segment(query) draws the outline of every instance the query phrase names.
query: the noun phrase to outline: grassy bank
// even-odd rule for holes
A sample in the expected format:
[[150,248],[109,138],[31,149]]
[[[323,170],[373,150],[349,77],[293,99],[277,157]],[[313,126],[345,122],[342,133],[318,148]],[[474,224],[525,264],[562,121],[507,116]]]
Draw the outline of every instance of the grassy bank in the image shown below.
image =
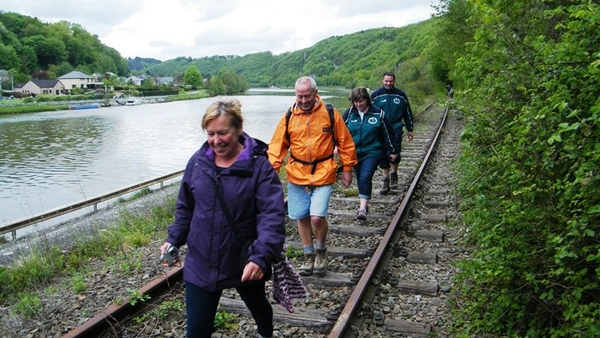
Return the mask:
[[54,105],[48,104],[46,105],[26,105],[8,106],[0,105],[0,115],[2,115],[32,113],[47,111],[69,110],[69,105]]
[[[165,197],[162,204],[146,208],[141,212],[134,213],[129,211],[124,206],[116,220],[108,222],[105,226],[92,229],[92,236],[81,236],[68,247],[49,242],[42,234],[30,248],[28,254],[9,266],[0,267],[0,303],[4,307],[13,306],[14,311],[25,316],[31,316],[37,312],[35,291],[50,285],[58,277],[72,276],[72,290],[77,293],[81,291],[79,280],[88,272],[87,262],[94,260],[102,260],[110,264],[123,264],[130,258],[126,253],[131,252],[138,248],[149,245],[153,240],[164,239],[167,225],[171,223],[174,217],[176,194]],[[142,190],[137,197],[148,194]]]
[[[47,111],[70,110],[70,105],[58,103],[44,103],[49,98],[46,96],[41,96],[38,98],[17,99],[9,100],[0,100],[0,115],[20,114],[42,112]],[[205,98],[210,96],[206,90],[202,90],[189,93],[185,93],[177,95],[168,96],[168,101],[173,101],[192,100]],[[80,95],[76,97],[67,97],[63,95],[62,97],[68,98],[71,100],[79,98],[91,98],[84,95]],[[81,100],[81,102],[89,102],[89,100]],[[29,104],[36,101],[39,104]],[[110,97],[105,99],[110,101]]]

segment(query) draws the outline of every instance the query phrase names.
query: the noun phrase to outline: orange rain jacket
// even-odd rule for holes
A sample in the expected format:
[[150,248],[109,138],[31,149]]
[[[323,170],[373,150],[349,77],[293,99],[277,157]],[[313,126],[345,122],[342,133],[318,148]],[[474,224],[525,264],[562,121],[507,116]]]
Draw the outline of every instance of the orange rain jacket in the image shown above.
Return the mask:
[[[326,160],[318,161],[332,155],[334,151],[334,144],[331,131],[331,121],[324,102],[317,94],[317,102],[310,113],[304,113],[295,103],[291,108],[291,115],[288,122],[288,129],[289,141],[286,135],[286,112],[281,118],[270,142],[268,152],[269,159],[278,173],[289,150],[290,156],[285,167],[288,182],[303,186],[318,186],[334,184],[336,180],[336,175],[338,164],[334,156]],[[357,163],[354,141],[338,111],[334,108],[334,130],[333,134],[341,163],[344,171],[352,171],[353,166]],[[311,164],[316,162],[315,167]]]

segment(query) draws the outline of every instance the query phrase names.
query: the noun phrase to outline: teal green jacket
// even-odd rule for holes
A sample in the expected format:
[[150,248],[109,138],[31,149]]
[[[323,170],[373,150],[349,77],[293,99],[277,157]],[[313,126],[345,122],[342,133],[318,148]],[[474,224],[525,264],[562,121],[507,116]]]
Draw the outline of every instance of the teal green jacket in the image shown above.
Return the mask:
[[391,122],[393,130],[398,130],[401,134],[404,126],[409,132],[413,132],[413,114],[406,94],[401,90],[395,87],[389,90],[384,87],[381,87],[372,93],[371,96],[373,105],[377,106],[382,109],[385,113],[386,118]]
[[389,148],[393,154],[400,147],[395,140],[394,134],[391,125],[387,119],[384,112],[378,107],[371,105],[366,113],[364,114],[362,119],[356,107],[352,106],[345,111],[342,117],[351,134],[355,144],[355,148],[358,162],[370,157],[381,157]]

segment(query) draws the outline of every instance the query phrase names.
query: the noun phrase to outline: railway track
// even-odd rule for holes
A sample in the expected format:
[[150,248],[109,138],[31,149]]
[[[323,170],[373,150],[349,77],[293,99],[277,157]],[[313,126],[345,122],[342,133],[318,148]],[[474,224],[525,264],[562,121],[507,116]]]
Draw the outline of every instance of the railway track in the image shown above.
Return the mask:
[[[411,142],[404,140],[399,175],[399,186],[385,195],[377,194],[381,181],[380,172],[376,173],[369,215],[366,221],[355,220],[359,200],[351,190],[336,189],[330,205],[330,232],[328,238],[329,268],[327,274],[302,277],[309,289],[310,297],[295,303],[295,313],[290,314],[281,306],[273,305],[276,337],[403,337],[446,336],[449,322],[447,299],[452,288],[453,261],[466,254],[458,245],[460,234],[458,228],[447,226],[457,220],[456,202],[451,189],[452,174],[449,170],[449,162],[456,156],[460,127],[455,114],[448,115],[445,108],[430,107],[416,117],[415,139]],[[140,289],[128,300],[115,304],[62,337],[185,337],[184,293],[182,281],[182,267],[175,267]],[[232,314],[238,324],[232,329],[219,329],[212,337],[236,337],[255,336],[254,321],[234,290],[227,290],[221,299],[220,309]],[[293,222],[289,221],[288,245],[294,248],[302,248]],[[292,259],[294,265],[299,266],[300,262]]]

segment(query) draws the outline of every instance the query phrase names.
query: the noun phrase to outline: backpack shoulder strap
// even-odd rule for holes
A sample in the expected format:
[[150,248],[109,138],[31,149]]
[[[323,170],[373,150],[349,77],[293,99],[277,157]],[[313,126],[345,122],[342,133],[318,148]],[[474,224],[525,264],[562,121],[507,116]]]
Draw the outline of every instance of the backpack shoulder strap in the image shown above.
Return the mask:
[[285,117],[285,136],[288,142],[290,141],[290,137],[288,129],[289,120],[291,116],[292,112],[291,111],[291,106],[287,111]]
[[330,120],[331,130],[332,138],[334,146],[337,146],[335,138],[335,130],[334,111],[334,106],[330,103],[326,103],[326,108],[329,114]]

